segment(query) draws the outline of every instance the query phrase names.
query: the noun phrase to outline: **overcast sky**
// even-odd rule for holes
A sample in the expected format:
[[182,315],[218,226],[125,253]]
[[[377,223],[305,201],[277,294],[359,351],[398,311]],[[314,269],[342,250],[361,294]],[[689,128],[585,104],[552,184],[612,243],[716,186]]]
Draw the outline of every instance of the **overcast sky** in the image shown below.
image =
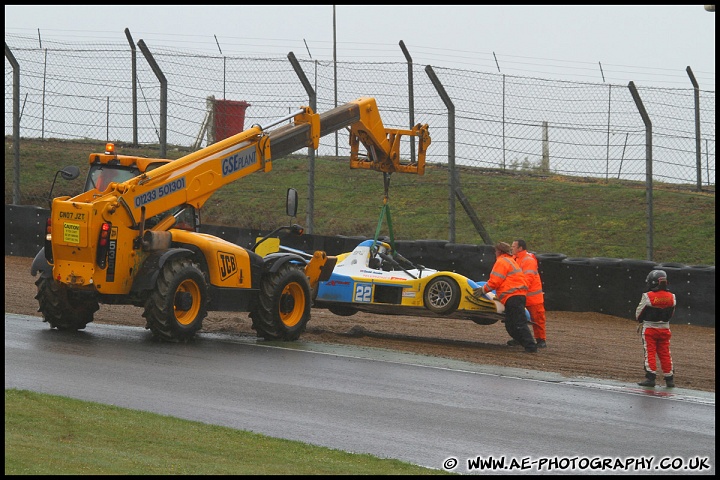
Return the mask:
[[135,42],[143,38],[149,47],[165,47],[190,51],[237,56],[284,56],[291,51],[299,58],[331,61],[336,44],[338,61],[405,62],[399,43],[403,41],[415,63],[533,77],[624,84],[632,80],[638,85],[677,88],[692,88],[685,70],[689,65],[703,90],[715,90],[715,13],[706,11],[702,5],[668,6],[478,6],[411,5],[407,6],[349,5],[333,5],[265,5],[156,6],[152,5],[92,6],[5,5],[5,35],[39,36],[39,41],[88,42],[92,43],[125,42],[124,28],[128,28]]

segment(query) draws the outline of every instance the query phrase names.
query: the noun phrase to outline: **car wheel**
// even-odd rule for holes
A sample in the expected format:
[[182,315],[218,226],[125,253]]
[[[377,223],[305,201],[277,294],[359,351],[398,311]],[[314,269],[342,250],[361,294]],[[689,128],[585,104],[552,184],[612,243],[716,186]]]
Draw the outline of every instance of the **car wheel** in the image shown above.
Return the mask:
[[427,285],[424,292],[424,304],[427,309],[435,313],[444,315],[449,314],[455,311],[459,305],[461,293],[458,285],[456,281],[450,277],[446,276],[438,276],[430,281]]

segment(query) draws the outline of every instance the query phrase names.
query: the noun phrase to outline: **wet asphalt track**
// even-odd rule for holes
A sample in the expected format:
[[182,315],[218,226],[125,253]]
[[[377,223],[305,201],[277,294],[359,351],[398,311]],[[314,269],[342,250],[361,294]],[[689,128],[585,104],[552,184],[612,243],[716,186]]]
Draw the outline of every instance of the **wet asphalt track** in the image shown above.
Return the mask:
[[[447,468],[455,472],[490,473],[467,466],[476,457],[524,461],[531,469],[500,470],[493,473],[529,473],[541,466],[540,473],[571,473],[570,465],[589,465],[576,473],[715,473],[715,394],[681,389],[647,391],[635,385],[589,379],[570,379],[553,374],[480,365],[375,349],[297,342],[287,343],[259,342],[254,338],[204,333],[188,344],[157,344],[143,328],[90,324],[85,331],[73,333],[53,331],[37,317],[5,314],[5,387],[32,390],[200,421],[348,451],[398,459],[432,468]],[[599,462],[615,465],[618,458],[630,466],[628,470],[589,468]],[[686,469],[695,458],[712,467],[701,472]],[[673,459],[680,469],[662,469],[660,460]],[[636,468],[631,459],[651,459],[645,468]]]

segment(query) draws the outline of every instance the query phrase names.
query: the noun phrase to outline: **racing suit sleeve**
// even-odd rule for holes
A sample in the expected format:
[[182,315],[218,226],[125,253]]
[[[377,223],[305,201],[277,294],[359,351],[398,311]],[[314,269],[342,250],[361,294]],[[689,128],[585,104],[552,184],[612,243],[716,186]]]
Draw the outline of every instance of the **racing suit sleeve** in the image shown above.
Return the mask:
[[644,318],[646,315],[646,310],[651,304],[649,297],[647,292],[642,294],[640,302],[636,309],[635,317],[638,322],[643,322]]

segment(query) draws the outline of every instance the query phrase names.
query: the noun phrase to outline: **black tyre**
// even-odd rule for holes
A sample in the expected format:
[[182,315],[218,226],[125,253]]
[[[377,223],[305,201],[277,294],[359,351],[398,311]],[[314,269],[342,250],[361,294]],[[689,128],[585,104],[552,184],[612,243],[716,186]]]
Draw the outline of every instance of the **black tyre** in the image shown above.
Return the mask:
[[456,281],[450,277],[444,276],[438,276],[430,281],[427,285],[424,292],[424,304],[427,309],[435,313],[443,315],[449,314],[455,311],[459,305],[461,294],[460,289]]
[[200,269],[188,258],[174,258],[167,261],[163,266],[154,289],[146,302],[143,315],[146,319],[146,328],[151,330],[152,334],[160,340],[175,342],[186,340],[194,336],[202,327],[202,323],[207,314],[207,288],[205,279]]
[[256,330],[257,336],[269,340],[295,341],[303,333],[310,318],[311,302],[310,284],[304,272],[291,264],[284,264],[276,273],[267,273],[263,279],[257,304],[249,314],[252,321],[252,328]]
[[39,304],[38,312],[42,313],[45,322],[49,323],[50,327],[60,330],[80,330],[85,328],[87,324],[93,321],[93,314],[100,308],[97,299],[90,294],[72,291],[63,284],[56,281],[52,278],[41,276],[35,283],[37,287],[37,293],[35,297]]
[[339,316],[351,316],[357,313],[359,311],[356,309],[351,307],[339,306],[332,306],[327,309],[332,313]]

